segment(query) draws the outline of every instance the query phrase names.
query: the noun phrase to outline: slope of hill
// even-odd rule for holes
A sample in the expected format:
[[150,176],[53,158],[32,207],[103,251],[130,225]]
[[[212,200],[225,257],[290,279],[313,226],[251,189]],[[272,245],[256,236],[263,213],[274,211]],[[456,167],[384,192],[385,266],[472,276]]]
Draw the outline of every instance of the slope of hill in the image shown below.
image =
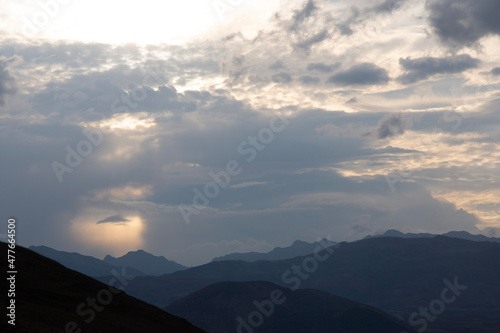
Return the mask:
[[[189,324],[186,320],[170,314],[99,282],[87,276],[69,269],[54,261],[23,247],[16,246],[16,265],[18,272],[15,285],[16,301],[16,332],[36,333],[41,332],[81,332],[105,333],[114,332],[132,333],[155,332],[201,333],[205,331]],[[11,326],[2,320],[0,326],[0,331],[5,332],[13,331]],[[0,249],[3,253],[7,253],[7,244],[0,241]],[[7,271],[6,260],[1,260],[0,268],[3,272]],[[115,281],[116,287],[120,286],[118,277]]]
[[[30,246],[29,249],[46,257],[54,260],[66,267],[81,273],[92,277],[105,276],[110,275],[113,270],[121,270],[120,265],[113,265],[91,256],[84,255],[74,252],[59,251],[46,246]],[[127,273],[136,276],[146,275],[141,271],[132,267],[127,267]]]
[[133,267],[143,272],[147,275],[161,275],[175,272],[181,270],[188,268],[173,261],[168,260],[162,256],[156,256],[139,249],[138,251],[131,251],[121,257],[117,258],[107,255],[103,260],[103,262],[116,266]]
[[[235,260],[233,261],[241,260],[245,261],[252,262],[260,260],[280,260],[293,258],[299,256],[303,256],[314,252],[315,249],[319,246],[321,246],[320,242],[316,242],[310,243],[298,240],[288,247],[277,247],[269,252],[265,253],[256,252],[240,253],[233,253],[223,256],[214,258],[212,262],[216,261],[220,261]],[[322,239],[324,240],[320,241],[331,246],[337,244],[326,239]]]
[[313,288],[376,307],[382,310],[408,318],[414,312],[440,297],[441,291],[447,287],[444,281],[466,285],[467,289],[451,304],[446,304],[446,310],[435,322],[429,323],[430,326],[443,327],[454,332],[467,332],[459,330],[473,327],[473,332],[500,332],[500,260],[500,244],[489,242],[475,242],[453,238],[438,236],[431,238],[374,238],[351,243],[343,243],[321,262],[314,260],[312,255],[274,262],[266,261],[251,262],[237,261],[219,261],[181,271],[160,277],[138,277],[126,288],[134,296],[160,306],[185,296],[216,281],[268,281],[290,288]]
[[223,282],[210,285],[166,307],[166,311],[183,317],[198,326],[212,333],[239,332],[249,333],[253,331],[263,333],[321,333],[325,332],[348,333],[399,333],[403,331],[414,332],[407,324],[383,312],[361,304],[317,290],[307,289],[292,291],[269,282],[257,281],[259,282]]

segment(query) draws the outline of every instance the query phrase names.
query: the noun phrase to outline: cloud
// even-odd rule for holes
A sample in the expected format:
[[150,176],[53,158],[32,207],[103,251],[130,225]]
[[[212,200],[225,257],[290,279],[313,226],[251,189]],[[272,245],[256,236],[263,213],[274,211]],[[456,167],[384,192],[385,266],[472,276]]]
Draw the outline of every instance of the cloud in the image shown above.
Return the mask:
[[500,75],[500,67],[496,67],[494,68],[490,71],[490,73],[491,75],[498,76]]
[[396,10],[402,7],[403,4],[409,0],[386,0],[381,3],[376,5],[375,5],[370,9],[367,11],[372,11],[378,13],[391,13]]
[[307,70],[310,71],[316,71],[324,73],[329,73],[339,68],[341,64],[342,63],[338,62],[330,65],[328,65],[320,62],[318,63],[309,63],[307,66]]
[[299,81],[306,85],[309,84],[316,84],[320,82],[320,80],[319,78],[307,75],[303,76],[302,75],[299,79]]
[[477,42],[482,38],[489,35],[500,34],[500,21],[497,14],[500,13],[500,2],[496,0],[483,0],[479,1],[473,0],[427,0],[426,7],[429,12],[429,22],[434,32],[443,43],[454,48],[460,48],[464,46],[471,46]]
[[345,71],[342,71],[329,77],[327,82],[336,84],[341,85],[367,85],[386,84],[389,80],[388,72],[384,69],[374,64],[370,63],[364,63],[353,66]]
[[389,115],[385,117],[381,120],[377,129],[375,132],[377,139],[384,139],[395,136],[399,135],[404,134],[406,130],[410,127],[412,123],[410,118],[406,116],[400,114],[395,115]]
[[12,76],[7,68],[8,61],[0,59],[0,105],[5,105],[5,97],[8,95],[13,94],[17,91],[15,79]]
[[307,51],[309,51],[312,46],[316,44],[320,43],[329,37],[328,30],[324,30],[320,32],[295,44],[294,46],[300,49]]
[[451,74],[460,73],[470,69],[478,67],[480,60],[472,57],[467,54],[462,54],[460,55],[455,55],[442,58],[429,57],[425,57],[413,59],[409,57],[405,58],[400,58],[399,62],[401,66],[406,72],[397,79],[404,84],[409,84],[424,80],[436,74]]
[[401,8],[409,0],[385,0],[372,6],[368,6],[360,8],[356,6],[350,7],[350,13],[347,19],[340,23],[336,25],[342,35],[346,35],[348,36],[354,33],[352,26],[361,24],[368,20],[375,20],[374,16],[379,16],[385,14],[392,14],[392,12]]
[[289,83],[292,81],[292,77],[287,73],[285,72],[282,72],[272,75],[271,80],[276,83],[280,83],[285,84]]
[[318,8],[315,5],[313,0],[308,0],[304,5],[304,7],[300,10],[296,10],[294,13],[292,20],[292,24],[289,29],[290,31],[297,30],[297,29],[307,18],[311,17]]
[[121,224],[125,222],[129,222],[130,220],[123,217],[124,216],[118,215],[113,215],[115,216],[110,216],[97,222],[96,223],[96,224],[111,223]]

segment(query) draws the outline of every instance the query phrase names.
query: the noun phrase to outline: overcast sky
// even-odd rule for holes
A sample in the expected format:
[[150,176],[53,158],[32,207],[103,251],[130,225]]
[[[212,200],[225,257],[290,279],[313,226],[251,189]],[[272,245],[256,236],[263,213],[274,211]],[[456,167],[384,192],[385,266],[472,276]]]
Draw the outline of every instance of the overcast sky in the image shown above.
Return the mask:
[[500,2],[496,0],[342,0],[332,1],[238,0],[140,1],[54,0],[0,2],[0,209],[3,221],[12,216],[18,217],[18,242],[23,245],[41,245],[101,257],[141,249],[191,266],[231,252],[267,251],[277,246],[287,246],[297,239],[311,241],[329,236],[333,241],[354,240],[392,228],[405,232],[443,232],[458,230],[500,236],[500,129]]

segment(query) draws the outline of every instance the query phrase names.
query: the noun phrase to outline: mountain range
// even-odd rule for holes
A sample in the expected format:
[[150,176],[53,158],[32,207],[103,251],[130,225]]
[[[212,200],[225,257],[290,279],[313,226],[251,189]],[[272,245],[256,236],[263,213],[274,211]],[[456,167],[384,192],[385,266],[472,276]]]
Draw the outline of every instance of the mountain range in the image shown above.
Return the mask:
[[337,243],[332,242],[327,239],[322,239],[321,241],[310,243],[300,240],[296,240],[291,246],[287,247],[277,247],[269,252],[265,253],[258,252],[238,253],[233,253],[223,256],[214,258],[211,262],[218,261],[237,260],[241,260],[245,261],[252,262],[260,260],[280,260],[292,258],[309,254],[314,252],[315,249],[322,244],[334,245]]
[[429,306],[430,302],[441,297],[441,292],[451,284],[468,287],[453,303],[446,305],[446,310],[435,322],[428,322],[429,327],[446,332],[498,332],[500,325],[500,264],[496,258],[500,257],[500,244],[492,242],[476,242],[441,236],[429,238],[403,238],[385,237],[368,239],[350,243],[341,243],[317,253],[317,259],[313,254],[286,260],[249,262],[239,261],[218,261],[158,277],[137,277],[124,289],[131,295],[161,307],[166,306],[216,282],[231,281],[268,281],[287,288],[312,288],[375,307],[406,320],[421,307]]
[[132,251],[121,257],[117,258],[107,255],[103,260],[90,256],[83,255],[75,252],[71,252],[59,251],[46,246],[30,246],[29,249],[46,257],[55,260],[66,267],[92,277],[106,276],[110,275],[113,270],[121,271],[121,267],[125,267],[128,274],[135,276],[151,275],[152,276],[170,273],[180,270],[185,269],[186,267],[161,256],[155,256],[142,250]]

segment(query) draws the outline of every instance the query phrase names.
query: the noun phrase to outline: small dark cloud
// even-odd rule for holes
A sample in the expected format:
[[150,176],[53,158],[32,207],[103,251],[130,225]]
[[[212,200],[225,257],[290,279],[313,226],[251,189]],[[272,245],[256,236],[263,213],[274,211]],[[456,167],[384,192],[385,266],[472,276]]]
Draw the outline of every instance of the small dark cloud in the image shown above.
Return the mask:
[[303,76],[301,76],[298,80],[304,84],[315,84],[319,83],[320,79],[319,78],[307,75]]
[[290,28],[290,30],[295,30],[308,18],[313,15],[317,8],[315,5],[313,0],[308,0],[305,4],[303,8],[301,10],[295,11],[295,13],[292,18],[293,22]]
[[123,217],[124,216],[118,215],[113,215],[115,216],[111,216],[97,222],[97,224],[110,223],[114,223],[119,224],[127,222],[131,221],[130,220]]
[[372,7],[371,11],[378,13],[391,13],[396,10],[402,7],[403,4],[409,0],[386,0],[381,3]]
[[410,127],[412,123],[409,117],[404,116],[399,114],[397,115],[389,115],[385,117],[380,121],[375,133],[378,139],[384,139],[395,136],[404,134],[406,130]]
[[281,73],[274,74],[271,78],[272,81],[276,83],[290,83],[292,80],[291,76],[288,73],[284,72],[279,72]]
[[434,32],[443,43],[455,48],[460,48],[464,46],[471,46],[487,35],[500,34],[500,20],[498,15],[500,12],[500,1],[496,0],[427,0],[426,7],[429,12],[429,22]]
[[354,31],[351,26],[353,25],[360,24],[370,19],[373,19],[373,16],[377,15],[390,14],[394,11],[402,7],[409,0],[385,0],[372,6],[361,8],[354,6],[350,8],[350,12],[347,19],[343,22],[337,24],[336,26],[339,30],[342,35],[348,36],[354,33]]
[[320,72],[329,73],[339,68],[341,64],[340,62],[335,63],[330,65],[325,64],[320,62],[321,63],[309,63],[307,67],[307,70],[310,71],[316,71]]
[[490,72],[491,75],[498,76],[500,75],[500,67],[495,67],[497,68],[493,68]]
[[358,99],[355,97],[353,97],[346,102],[349,104],[353,104],[358,102]]
[[399,81],[405,84],[414,83],[426,79],[435,74],[449,74],[460,73],[469,69],[476,68],[479,64],[481,60],[474,58],[467,54],[462,54],[442,58],[426,57],[412,59],[409,57],[405,58],[400,58],[399,62],[401,67],[407,72],[398,78]]
[[379,67],[374,64],[370,63],[363,63],[354,66],[344,71],[338,73],[329,77],[327,82],[336,84],[345,85],[364,85],[385,84],[389,81],[389,77],[387,71],[383,68]]
[[7,70],[8,61],[0,59],[0,105],[4,105],[5,103],[5,99],[6,95],[13,94],[17,91],[15,79],[12,77],[8,69]]
[[267,68],[273,70],[278,70],[286,68],[287,67],[283,64],[282,60],[278,60],[276,61]]
[[309,51],[312,46],[316,44],[320,43],[329,37],[328,31],[324,30],[304,40],[299,42],[294,45],[297,48],[307,51]]

